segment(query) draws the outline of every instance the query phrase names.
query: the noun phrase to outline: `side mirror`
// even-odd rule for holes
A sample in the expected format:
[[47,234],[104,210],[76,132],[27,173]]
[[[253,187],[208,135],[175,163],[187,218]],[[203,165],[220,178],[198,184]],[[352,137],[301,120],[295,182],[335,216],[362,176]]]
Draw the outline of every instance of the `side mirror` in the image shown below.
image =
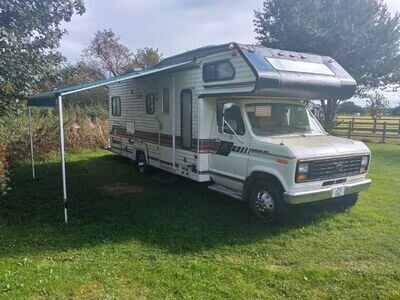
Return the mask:
[[223,124],[224,108],[224,103],[217,103],[217,125],[220,132],[222,129]]

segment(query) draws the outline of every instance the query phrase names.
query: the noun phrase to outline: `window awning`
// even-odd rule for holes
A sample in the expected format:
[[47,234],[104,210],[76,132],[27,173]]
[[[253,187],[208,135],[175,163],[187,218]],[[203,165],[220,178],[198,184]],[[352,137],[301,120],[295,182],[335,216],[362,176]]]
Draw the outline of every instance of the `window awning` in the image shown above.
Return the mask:
[[28,97],[28,107],[55,107],[57,104],[57,100],[59,96],[63,96],[87,90],[103,86],[106,86],[115,83],[132,79],[138,78],[157,73],[165,72],[173,70],[187,67],[194,62],[192,60],[164,67],[158,68],[149,69],[144,71],[136,72],[132,72],[111,78],[88,83],[74,86],[57,89],[52,91],[46,92],[40,94],[34,95]]

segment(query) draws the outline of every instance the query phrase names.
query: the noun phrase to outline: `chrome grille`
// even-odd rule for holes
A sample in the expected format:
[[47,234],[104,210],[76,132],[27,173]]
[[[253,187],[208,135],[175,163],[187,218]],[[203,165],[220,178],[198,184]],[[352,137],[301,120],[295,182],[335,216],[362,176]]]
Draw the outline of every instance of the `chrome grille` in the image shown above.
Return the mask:
[[309,180],[322,180],[334,178],[345,177],[360,174],[360,168],[361,164],[362,156],[353,156],[351,157],[346,157],[329,159],[317,160],[310,162]]

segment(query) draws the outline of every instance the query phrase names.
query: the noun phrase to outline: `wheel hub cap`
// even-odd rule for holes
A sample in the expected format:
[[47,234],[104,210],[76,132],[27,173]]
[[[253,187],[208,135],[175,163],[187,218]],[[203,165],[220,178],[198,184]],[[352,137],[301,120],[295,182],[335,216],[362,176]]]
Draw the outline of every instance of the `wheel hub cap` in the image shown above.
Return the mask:
[[262,191],[257,194],[256,204],[255,206],[257,213],[258,213],[263,216],[272,214],[275,208],[275,205],[274,200],[271,195],[267,192],[266,191]]

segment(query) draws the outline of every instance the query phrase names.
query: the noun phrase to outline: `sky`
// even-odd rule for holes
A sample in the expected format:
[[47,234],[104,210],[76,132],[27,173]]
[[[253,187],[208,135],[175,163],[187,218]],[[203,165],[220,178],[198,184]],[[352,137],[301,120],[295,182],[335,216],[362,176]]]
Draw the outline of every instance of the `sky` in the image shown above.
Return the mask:
[[[253,21],[254,17],[254,10],[262,7],[263,0],[85,0],[86,12],[83,16],[74,15],[71,22],[64,24],[64,28],[68,30],[68,35],[64,36],[59,51],[72,62],[79,61],[82,50],[86,47],[96,31],[104,29],[111,29],[121,37],[121,42],[132,50],[144,47],[153,47],[158,48],[165,58],[191,49],[213,44],[220,44],[234,41],[241,43],[255,43],[255,37]],[[386,0],[391,12],[400,11],[400,0]],[[400,101],[400,94],[388,93],[389,97],[397,105]]]

